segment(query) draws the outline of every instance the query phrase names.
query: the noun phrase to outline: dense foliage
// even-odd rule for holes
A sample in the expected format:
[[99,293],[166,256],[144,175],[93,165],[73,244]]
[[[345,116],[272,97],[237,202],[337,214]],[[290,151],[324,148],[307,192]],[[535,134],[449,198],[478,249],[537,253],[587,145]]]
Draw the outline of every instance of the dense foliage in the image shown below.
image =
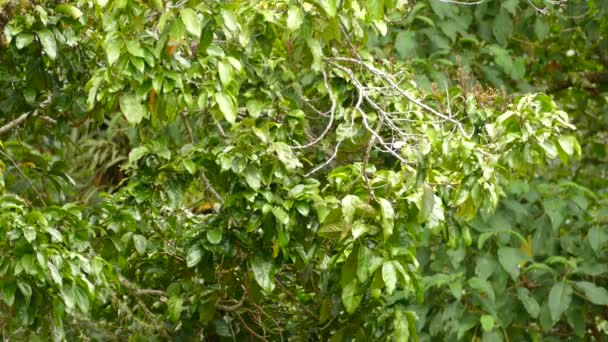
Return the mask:
[[473,2],[430,0],[185,1],[137,0],[56,1],[0,0],[0,308],[0,335],[6,340],[195,340],[440,340],[501,341],[604,340],[608,338],[608,201],[606,176],[608,112],[608,2],[601,0],[484,0]]

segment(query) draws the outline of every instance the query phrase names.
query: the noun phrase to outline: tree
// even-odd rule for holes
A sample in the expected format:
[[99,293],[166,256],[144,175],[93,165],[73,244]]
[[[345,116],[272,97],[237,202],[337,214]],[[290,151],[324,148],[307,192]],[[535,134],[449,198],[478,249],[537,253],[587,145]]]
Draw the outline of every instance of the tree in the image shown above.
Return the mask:
[[602,1],[537,2],[516,0],[467,3],[434,0],[416,3],[405,1],[207,1],[183,2],[108,0],[33,3],[5,0],[1,5],[0,83],[2,194],[0,200],[0,323],[2,338],[33,339],[51,335],[53,339],[144,340],[252,339],[269,340],[459,340],[534,340],[564,336],[601,340],[606,334],[605,244],[605,183],[599,163],[605,163],[606,82],[605,78],[606,8]]

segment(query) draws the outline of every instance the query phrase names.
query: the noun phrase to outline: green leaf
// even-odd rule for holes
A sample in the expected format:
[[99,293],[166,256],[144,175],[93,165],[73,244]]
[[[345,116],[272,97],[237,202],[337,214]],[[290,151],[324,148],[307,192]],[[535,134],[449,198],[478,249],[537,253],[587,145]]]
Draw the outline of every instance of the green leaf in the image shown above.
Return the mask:
[[360,294],[357,281],[355,279],[343,286],[341,295],[342,301],[347,312],[350,314],[354,313],[360,304],[364,295]]
[[311,38],[310,38],[308,39],[307,40],[307,44],[311,52],[313,59],[312,69],[316,71],[320,71],[322,68],[322,63],[323,53],[321,45],[319,41],[315,39]]
[[387,200],[383,198],[379,198],[378,201],[380,205],[381,209],[382,219],[382,224],[385,241],[393,234],[394,220],[395,215],[391,203]]
[[220,61],[219,63],[218,61],[218,71],[220,79],[222,85],[227,86],[234,80],[234,75],[233,68],[231,64]]
[[417,53],[416,33],[412,31],[402,31],[397,34],[395,41],[395,48],[399,54],[402,58],[415,57]]
[[290,218],[289,219],[289,214],[279,207],[274,207],[272,210],[272,212],[277,221],[284,225],[285,225],[289,224]]
[[554,232],[559,228],[565,217],[565,210],[567,207],[567,201],[557,198],[550,198],[542,202],[544,208],[551,221]]
[[505,0],[501,2],[501,7],[505,9],[511,13],[511,14],[516,15],[518,7],[519,1],[520,0]]
[[224,22],[224,24],[230,31],[235,32],[239,31],[240,27],[240,26],[237,19],[235,15],[232,11],[226,10],[222,10],[222,15]]
[[316,0],[316,2],[320,4],[330,18],[335,16],[337,12],[337,1],[339,0]]
[[517,294],[518,298],[524,307],[531,317],[535,319],[539,317],[540,311],[540,307],[538,303],[530,293],[528,289],[519,287],[517,289]]
[[221,242],[223,235],[222,229],[220,228],[215,228],[207,231],[206,236],[208,241],[213,244],[218,244]]
[[251,266],[255,280],[259,284],[261,288],[268,292],[272,292],[275,286],[274,279],[274,272],[272,262],[271,260],[258,254],[252,259]]
[[[126,47],[128,52],[133,56],[144,58],[145,57],[145,53],[138,40],[131,40],[126,42]],[[143,60],[142,63],[142,68],[143,66]]]
[[288,169],[293,169],[304,166],[302,164],[293,152],[290,146],[283,142],[276,142],[272,144],[271,149],[276,152],[279,159],[285,166]]
[[63,284],[63,279],[58,270],[54,264],[50,262],[48,262],[47,265],[48,268],[51,276],[51,278],[54,282],[60,286],[64,285]]
[[518,248],[504,247],[500,247],[497,253],[498,255],[498,259],[503,268],[510,274],[512,279],[516,281],[519,277],[520,271],[520,263],[527,260],[529,257]]
[[55,9],[57,12],[66,14],[70,16],[75,19],[77,19],[83,15],[82,11],[81,11],[77,8],[71,5],[63,4],[56,6]]
[[403,314],[401,310],[396,310],[395,315],[394,323],[395,329],[395,341],[409,341],[410,335],[409,327],[409,323],[407,317]]
[[36,238],[37,234],[35,228],[31,226],[27,226],[23,228],[22,227],[23,234],[26,240],[30,243],[32,243]]
[[435,195],[432,187],[427,184],[423,184],[422,207],[418,215],[419,222],[423,222],[427,220],[430,216],[432,212],[434,205]]
[[145,237],[141,235],[137,234],[133,234],[133,240],[135,247],[135,248],[140,255],[144,255],[145,252],[147,248],[147,241]]
[[601,228],[597,226],[590,228],[587,237],[587,239],[591,247],[595,253],[600,253],[605,244],[608,240],[608,233]]
[[247,111],[250,116],[254,118],[258,118],[262,112],[263,104],[262,102],[255,100],[248,100],[246,104]]
[[546,20],[543,16],[536,16],[536,18],[534,24],[534,31],[539,41],[543,41],[547,36],[548,32],[549,34],[550,27]]
[[352,224],[357,205],[361,202],[360,198],[356,196],[352,195],[348,195],[343,198],[341,202],[342,206],[342,214],[344,222],[348,225]]
[[261,182],[261,175],[259,169],[253,165],[249,165],[245,170],[245,179],[247,183],[253,190],[258,191],[260,188]]
[[197,38],[200,38],[202,29],[202,25],[199,19],[197,13],[193,9],[189,8],[185,8],[180,11],[181,19],[187,31],[191,34]]
[[88,296],[84,290],[80,287],[75,285],[74,289],[75,297],[75,302],[78,307],[82,312],[87,313],[89,312],[90,302]]
[[397,276],[395,268],[391,261],[386,261],[382,266],[382,278],[386,286],[386,290],[388,295],[392,295],[396,287],[397,281]]
[[175,323],[179,321],[183,308],[183,300],[178,294],[177,296],[173,296],[168,299],[167,303],[168,307],[169,319],[173,322]]
[[122,43],[123,42],[118,39],[111,39],[107,44],[105,50],[108,61],[108,64],[111,65],[120,57],[122,47]]
[[503,7],[499,12],[494,21],[492,31],[498,43],[503,46],[507,45],[508,39],[511,37],[513,29],[513,22],[510,16]]
[[64,302],[67,307],[71,309],[74,308],[75,302],[75,293],[73,285],[65,284],[61,290],[62,297]]
[[556,322],[560,319],[562,314],[567,310],[570,305],[572,299],[572,295],[573,291],[570,285],[562,282],[554,284],[550,291],[549,295],[548,304],[552,321]]
[[32,34],[28,33],[21,33],[16,37],[15,42],[16,46],[19,50],[30,45],[34,39],[36,37]]
[[493,302],[494,302],[495,298],[495,294],[494,290],[492,286],[487,280],[481,278],[475,277],[473,277],[468,280],[468,285],[473,289],[477,290],[483,294],[487,295],[489,299]]
[[17,286],[21,292],[28,302],[29,302],[30,299],[32,294],[32,289],[30,285],[26,283],[21,281],[17,281]]
[[357,262],[357,271],[356,269],[357,277],[361,283],[365,283],[370,275],[369,271],[371,260],[374,256],[373,255],[373,251],[365,246],[360,246],[359,248]]
[[4,282],[2,283],[1,292],[3,301],[10,307],[12,306],[14,302],[17,285],[14,281],[9,281],[11,282]]
[[215,93],[215,99],[219,107],[221,112],[223,113],[224,117],[229,123],[234,124],[236,120],[237,111],[237,107],[236,102],[232,96],[222,92]]
[[364,3],[366,3],[367,9],[371,20],[380,20],[384,18],[384,14],[385,0],[368,0]]
[[482,327],[484,331],[488,332],[492,330],[494,326],[494,318],[490,315],[482,315],[480,318],[480,322]]
[[36,32],[44,51],[47,55],[52,60],[56,59],[57,53],[57,47],[55,38],[52,32],[47,29],[42,29],[37,31]]
[[492,330],[494,331],[484,332],[481,342],[503,342],[502,334],[498,331],[496,330]]
[[140,102],[135,94],[123,94],[119,99],[120,107],[123,113],[127,120],[131,124],[137,124],[141,122],[143,118],[148,116],[147,110],[144,105]]
[[150,153],[150,150],[148,146],[138,146],[130,151],[129,156],[129,164],[135,165],[135,163],[144,156]]
[[585,281],[579,281],[575,283],[576,287],[583,291],[587,299],[594,304],[604,306],[608,305],[608,292],[605,288],[598,286],[593,283]]
[[294,31],[298,29],[299,29],[303,22],[303,17],[302,10],[297,6],[291,6],[288,10],[287,23],[287,27],[289,31]]
[[201,250],[200,246],[196,245],[192,247],[189,249],[186,260],[187,267],[193,267],[197,265],[200,261],[201,260],[203,255],[203,251]]

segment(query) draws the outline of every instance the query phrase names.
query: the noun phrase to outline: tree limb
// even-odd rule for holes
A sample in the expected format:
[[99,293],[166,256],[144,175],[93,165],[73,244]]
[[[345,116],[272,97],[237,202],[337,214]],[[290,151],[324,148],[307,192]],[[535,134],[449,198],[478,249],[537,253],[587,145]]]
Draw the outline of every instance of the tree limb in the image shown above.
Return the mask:
[[165,291],[152,289],[141,289],[137,287],[138,286],[124,277],[124,276],[120,275],[118,276],[120,284],[122,285],[134,294],[139,296],[143,295],[160,296],[166,296],[168,295]]
[[[591,83],[598,85],[608,85],[608,72],[584,72],[576,74],[580,77]],[[577,79],[570,76],[563,80],[559,81],[549,86],[547,93],[555,93],[567,89],[572,86],[578,85]],[[581,88],[588,90],[588,88],[581,84]]]
[[38,106],[38,108],[31,112],[24,113],[15,119],[9,122],[0,128],[0,135],[7,133],[11,131],[27,120],[30,116],[34,117],[38,115],[40,111],[46,109],[50,104],[52,100],[52,96],[50,96]]

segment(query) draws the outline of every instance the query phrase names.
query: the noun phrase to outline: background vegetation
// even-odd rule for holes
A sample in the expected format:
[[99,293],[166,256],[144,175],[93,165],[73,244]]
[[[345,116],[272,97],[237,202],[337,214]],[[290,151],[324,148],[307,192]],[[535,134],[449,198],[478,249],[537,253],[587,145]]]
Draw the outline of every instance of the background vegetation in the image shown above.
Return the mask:
[[0,336],[5,340],[153,340],[510,341],[602,341],[608,339],[608,198],[607,191],[608,87],[608,2],[603,0],[420,0],[192,1],[136,0],[0,0]]

